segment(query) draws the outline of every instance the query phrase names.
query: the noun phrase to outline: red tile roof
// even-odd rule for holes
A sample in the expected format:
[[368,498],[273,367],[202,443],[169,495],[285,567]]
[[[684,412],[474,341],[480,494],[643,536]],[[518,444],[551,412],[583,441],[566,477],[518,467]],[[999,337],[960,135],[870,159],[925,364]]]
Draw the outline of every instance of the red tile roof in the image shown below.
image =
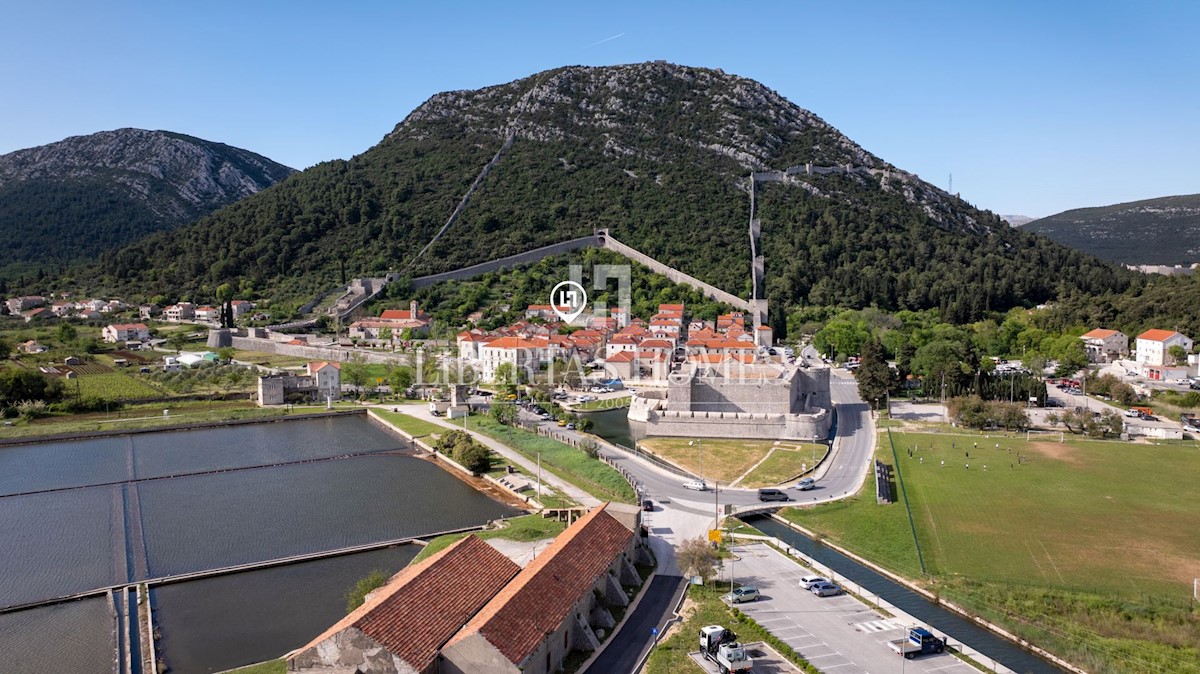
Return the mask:
[[632,362],[635,358],[633,351],[621,351],[606,359],[606,362],[611,363],[625,363]]
[[1137,339],[1151,341],[1161,342],[1165,341],[1178,333],[1174,331],[1158,329],[1150,329],[1137,336]]
[[603,574],[630,542],[633,532],[607,513],[602,505],[578,520],[527,566],[450,640],[449,645],[478,632],[513,664],[522,663],[553,632],[568,618],[576,602],[591,591],[596,579]]
[[431,557],[396,574],[365,603],[300,650],[308,650],[345,629],[355,627],[419,672],[433,663],[441,648],[477,611],[491,600],[519,571],[520,567],[490,545],[475,536],[468,536]]
[[1097,328],[1090,331],[1081,336],[1082,338],[1099,339],[1103,340],[1117,334],[1119,331],[1108,329],[1101,329]]
[[328,366],[340,370],[340,363],[332,362],[319,361],[317,362],[312,362],[308,363],[308,369],[311,374],[317,372]]

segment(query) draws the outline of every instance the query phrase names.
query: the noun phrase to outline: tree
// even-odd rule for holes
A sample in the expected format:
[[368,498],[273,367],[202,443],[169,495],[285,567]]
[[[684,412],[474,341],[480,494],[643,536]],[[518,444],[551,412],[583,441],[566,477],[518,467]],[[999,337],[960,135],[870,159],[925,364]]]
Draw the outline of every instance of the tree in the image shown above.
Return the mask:
[[233,299],[235,292],[233,285],[229,283],[223,283],[216,287],[215,296],[217,302],[222,303]]
[[576,429],[583,432],[587,432],[591,431],[594,426],[594,422],[590,419],[586,417],[581,417],[576,423]]
[[964,357],[962,344],[948,340],[936,340],[922,346],[915,353],[912,360],[912,369],[924,378],[926,391],[940,391],[943,379],[949,384],[957,380],[962,373],[962,362]]
[[394,352],[394,332],[391,327],[385,326],[379,330],[378,336],[380,340],[384,341],[389,343],[393,352]]
[[485,446],[469,437],[469,442],[461,442],[456,445],[453,457],[461,466],[474,473],[483,473],[490,469],[491,453]]
[[1178,344],[1168,347],[1167,352],[1171,358],[1174,365],[1180,365],[1186,362],[1188,353],[1184,347]]
[[861,361],[858,369],[855,374],[859,387],[860,396],[869,404],[886,396],[890,388],[891,382],[891,371],[884,357],[883,346],[877,338],[872,338],[864,344],[861,353]]
[[505,401],[497,401],[492,403],[489,414],[493,419],[502,424],[512,426],[517,424],[519,417],[519,412],[515,404]]
[[216,352],[220,361],[227,363],[231,363],[235,354],[235,350],[231,347],[219,347]]
[[715,563],[717,559],[717,553],[705,539],[701,537],[687,539],[681,544],[677,553],[677,560],[680,568],[694,575],[699,576],[706,584],[715,574]]
[[590,438],[585,438],[580,444],[580,449],[590,458],[595,459],[599,457],[599,447],[598,443]]
[[61,323],[58,328],[57,332],[57,336],[60,342],[67,344],[74,342],[77,337],[77,331],[75,327],[68,323]]
[[389,372],[388,380],[394,394],[399,395],[403,395],[413,385],[413,372],[412,368],[405,366],[399,365],[392,368]]
[[167,337],[167,344],[178,353],[182,351],[183,347],[187,344],[189,340],[188,336],[184,330],[176,330]]
[[343,378],[359,392],[361,392],[367,383],[369,378],[368,373],[364,364],[360,362],[350,361],[343,364],[341,370]]
[[1131,384],[1120,382],[1111,386],[1109,394],[1114,400],[1124,405],[1130,405],[1137,400],[1137,394]]
[[358,580],[354,586],[346,593],[346,608],[347,614],[351,613],[365,602],[366,595],[386,584],[389,580],[389,576],[385,571],[379,570],[373,570],[366,576]]
[[52,402],[59,400],[62,396],[62,381],[57,378],[49,378],[39,371],[20,368],[5,368],[0,371],[0,406],[9,407],[26,400],[37,400]]
[[517,368],[513,363],[509,362],[502,363],[496,368],[494,378],[496,383],[500,385],[504,393],[509,394],[515,394],[518,381]]

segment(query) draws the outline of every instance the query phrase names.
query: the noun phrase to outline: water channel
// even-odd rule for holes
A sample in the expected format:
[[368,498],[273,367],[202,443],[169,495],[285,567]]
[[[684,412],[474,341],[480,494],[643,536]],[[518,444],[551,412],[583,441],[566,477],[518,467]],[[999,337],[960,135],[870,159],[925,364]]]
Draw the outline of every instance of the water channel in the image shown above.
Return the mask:
[[[0,600],[2,608],[145,579],[254,562],[471,526],[515,513],[430,462],[405,453],[408,443],[360,416],[338,417],[0,447]],[[180,673],[216,671],[237,659],[279,656],[275,646],[297,647],[317,634],[312,630],[344,611],[344,593],[365,568],[396,572],[416,550],[404,547],[170,586],[155,591],[167,648],[181,648]],[[90,600],[0,615],[0,653],[14,652],[33,634],[112,634],[106,600]],[[92,656],[96,639],[89,636],[72,655],[41,650],[44,660],[12,671],[108,672],[108,667],[65,666]],[[259,614],[245,608],[227,609],[228,602],[259,595]],[[338,600],[297,601],[298,597],[332,591]],[[224,632],[213,632],[208,617],[219,614]],[[321,585],[308,569],[330,576],[330,588]],[[269,648],[237,650],[242,642],[269,644]],[[262,620],[264,611],[277,619]]]

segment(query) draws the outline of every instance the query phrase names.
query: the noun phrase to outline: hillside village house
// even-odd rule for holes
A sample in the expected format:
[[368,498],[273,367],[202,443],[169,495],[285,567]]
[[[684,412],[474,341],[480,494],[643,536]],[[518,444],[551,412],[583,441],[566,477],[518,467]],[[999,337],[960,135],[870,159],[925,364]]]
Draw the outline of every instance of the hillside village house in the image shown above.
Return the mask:
[[41,296],[22,296],[8,299],[6,303],[9,313],[15,315],[37,307],[43,307],[46,303],[46,299]]
[[[1156,329],[1152,329],[1139,334],[1136,341],[1136,363],[1142,367],[1145,376],[1152,379],[1177,378],[1177,376],[1186,376],[1186,367],[1173,367],[1173,365],[1184,366],[1186,363],[1172,363],[1169,351],[1172,346],[1179,346],[1189,353],[1193,347],[1193,340],[1175,331]],[[1182,373],[1174,372],[1182,368]]]
[[1116,330],[1096,328],[1086,333],[1079,338],[1083,341],[1090,363],[1107,363],[1118,359],[1128,353],[1128,337],[1122,332]]
[[216,321],[220,319],[220,309],[216,307],[206,305],[194,308],[193,316],[196,320],[203,321]]
[[1189,353],[1194,345],[1191,339],[1177,332],[1166,330],[1153,329],[1140,334],[1136,341],[1136,362],[1143,376],[1151,380],[1177,380],[1184,379],[1188,376],[1190,368],[1188,361],[1174,362],[1170,354],[1172,346],[1179,346]]
[[258,388],[258,402],[260,406],[285,404],[290,398],[298,395],[316,401],[339,400],[341,396],[341,375],[339,362],[309,362],[303,375],[292,373],[269,375],[259,377]]
[[163,311],[164,318],[169,321],[176,321],[191,320],[195,318],[195,305],[187,302],[182,302],[166,307]]
[[143,342],[150,339],[150,333],[148,327],[142,323],[133,323],[131,324],[111,324],[102,329],[102,337],[105,342],[114,343],[120,342],[135,341]]
[[288,658],[288,671],[328,674],[459,674],[487,672],[542,674],[557,671],[570,651],[593,651],[599,646],[596,629],[612,630],[615,621],[608,607],[629,605],[627,589],[641,584],[634,563],[640,553],[636,532],[640,527],[639,511],[603,504],[579,518],[523,569],[476,536],[469,536],[394,576],[362,605]]

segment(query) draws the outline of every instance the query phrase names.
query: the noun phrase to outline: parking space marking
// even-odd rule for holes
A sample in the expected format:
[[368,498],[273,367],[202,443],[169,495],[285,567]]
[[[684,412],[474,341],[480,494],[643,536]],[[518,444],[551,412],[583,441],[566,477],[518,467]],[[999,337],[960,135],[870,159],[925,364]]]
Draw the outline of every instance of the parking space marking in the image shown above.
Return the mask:
[[884,619],[882,620],[874,620],[861,622],[854,624],[855,627],[868,632],[880,632],[900,628],[891,619]]

